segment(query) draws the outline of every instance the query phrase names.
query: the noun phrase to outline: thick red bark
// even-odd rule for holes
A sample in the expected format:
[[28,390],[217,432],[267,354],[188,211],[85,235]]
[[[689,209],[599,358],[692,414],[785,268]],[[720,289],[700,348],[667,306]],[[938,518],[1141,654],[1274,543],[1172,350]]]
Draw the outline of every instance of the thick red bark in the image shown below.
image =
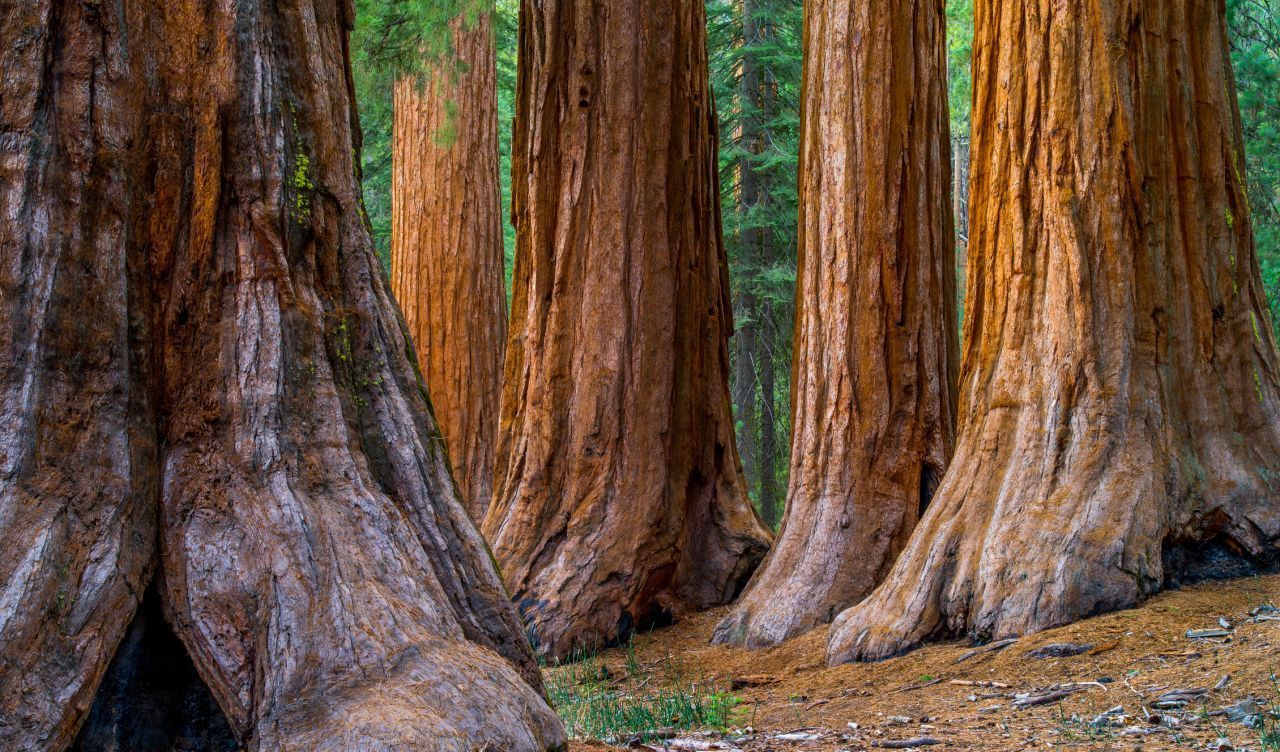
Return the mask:
[[793,387],[793,434],[787,510],[777,542],[736,608],[718,626],[713,641],[756,647],[773,645],[828,621],[867,595],[887,572],[944,474],[953,446],[958,348],[955,318],[954,240],[948,193],[950,179],[944,3],[940,0],[814,0],[806,5],[806,49],[802,119],[799,262]]
[[511,335],[507,357],[495,497],[484,526],[509,586],[525,614],[539,649],[554,657],[602,645],[648,620],[726,602],[737,593],[763,555],[770,539],[745,497],[729,406],[727,338],[731,322],[725,254],[718,221],[715,120],[707,79],[704,11],[700,0],[620,0],[602,14],[591,0],[526,0],[522,6],[519,83],[513,173],[517,249]]
[[1243,173],[1243,148],[1221,0],[1101,4],[1076,0],[985,0],[976,4],[970,255],[961,421],[955,458],[936,498],[885,583],[872,596],[836,620],[831,633],[829,660],[878,659],[928,640],[958,634],[985,640],[1023,634],[1136,603],[1172,579],[1197,574],[1204,552],[1224,554],[1247,565],[1274,561],[1280,536],[1280,375],[1254,250]]
[[347,45],[351,4],[326,0],[214,3],[197,0],[42,0],[6,6],[0,34],[5,50],[0,142],[3,146],[1,413],[0,533],[19,554],[0,560],[0,747],[62,750],[71,742],[157,561],[164,612],[239,739],[250,749],[546,749],[563,744],[562,727],[541,696],[537,669],[485,547],[457,498],[404,331],[361,218]]
[[392,210],[392,283],[414,343],[462,496],[473,519],[482,520],[491,496],[507,319],[498,159],[496,57],[489,15],[470,20],[459,18],[453,22],[455,59],[432,65],[425,81],[403,80],[395,86]]

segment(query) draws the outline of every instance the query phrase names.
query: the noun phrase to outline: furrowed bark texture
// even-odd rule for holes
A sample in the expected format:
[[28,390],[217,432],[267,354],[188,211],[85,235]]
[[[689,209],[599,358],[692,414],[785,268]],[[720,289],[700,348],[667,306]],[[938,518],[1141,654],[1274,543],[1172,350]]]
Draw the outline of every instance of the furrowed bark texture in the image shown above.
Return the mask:
[[563,745],[563,729],[542,698],[536,665],[482,540],[456,497],[409,343],[360,217],[353,105],[346,47],[353,8],[335,1],[46,0],[6,6],[2,27],[6,74],[0,116],[4,166],[2,392],[4,473],[0,478],[0,527],[19,554],[0,565],[0,748],[62,750],[71,742],[157,561],[163,612],[246,749],[545,749]]
[[84,4],[38,1],[0,5],[0,220],[0,533],[7,553],[0,557],[0,749],[61,749],[69,745],[155,568],[156,502],[160,485],[155,424],[136,327],[146,320],[130,313],[146,304],[138,293],[146,270],[122,251],[142,222],[131,210],[126,143],[138,119],[137,111],[99,104],[124,97],[119,80],[127,74],[115,26],[109,38],[97,34],[105,24],[119,24],[115,16],[104,19]]
[[520,74],[514,154],[514,213],[518,238],[511,336],[507,354],[495,498],[484,527],[510,589],[530,626],[537,648],[552,656],[597,647],[650,620],[726,602],[738,592],[764,554],[770,539],[747,500],[734,440],[727,385],[730,309],[726,260],[718,222],[715,119],[707,79],[704,10],[697,0],[620,0],[602,15],[589,0],[525,1],[522,6]]
[[718,626],[712,641],[755,647],[771,646],[823,623],[867,595],[887,572],[940,481],[953,449],[958,348],[955,318],[954,238],[948,191],[950,178],[944,3],[940,0],[816,0],[807,5],[800,195],[800,235],[793,395],[793,435],[787,509],[778,540],[737,606]]
[[1280,376],[1253,245],[1244,179],[1242,142],[1221,1],[1091,3],[987,0],[976,4],[970,257],[961,419],[956,455],[934,501],[883,586],[833,625],[828,657],[832,662],[884,658],[936,637],[1002,638],[1060,625],[1092,614],[1133,605],[1171,580],[1198,571],[1192,551],[1215,551],[1253,564],[1274,561],[1280,529]]
[[498,158],[496,60],[490,17],[486,14],[469,23],[460,18],[453,23],[456,62],[434,66],[427,81],[400,80],[394,90],[394,114],[392,213],[392,284],[410,332],[462,496],[473,519],[482,520],[492,494],[494,456],[499,417],[503,357],[507,325]]

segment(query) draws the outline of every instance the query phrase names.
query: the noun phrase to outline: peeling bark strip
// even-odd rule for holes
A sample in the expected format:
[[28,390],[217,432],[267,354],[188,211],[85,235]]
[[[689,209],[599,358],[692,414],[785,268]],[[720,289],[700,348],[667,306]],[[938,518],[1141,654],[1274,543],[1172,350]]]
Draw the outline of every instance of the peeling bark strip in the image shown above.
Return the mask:
[[161,593],[168,619],[236,734],[249,749],[547,749],[563,745],[563,729],[541,696],[537,667],[481,539],[457,500],[404,329],[377,265],[360,213],[347,42],[351,5],[327,0],[208,2],[201,0],[35,0],[4,4],[0,17],[4,78],[0,95],[0,249],[0,535],[14,554],[0,558],[0,748],[63,750],[73,739],[160,555]]
[[496,59],[489,15],[485,14],[469,23],[460,18],[453,22],[456,66],[435,66],[426,82],[403,80],[395,87],[392,211],[392,285],[410,331],[464,502],[475,520],[482,520],[491,496],[507,319],[498,159]]
[[1010,637],[1134,604],[1185,571],[1180,551],[1212,545],[1248,562],[1274,561],[1280,528],[1280,374],[1257,265],[1244,182],[1242,139],[1220,0],[1102,4],[1075,0],[984,0],[976,4],[969,299],[961,395],[961,426],[955,458],[932,505],[884,584],[870,598],[835,620],[829,645],[830,662],[884,658],[936,637],[965,634],[984,639]]
[[511,335],[506,364],[495,499],[483,528],[540,650],[557,657],[600,646],[646,621],[726,602],[739,591],[765,552],[770,538],[749,504],[734,442],[727,384],[727,338],[731,324],[726,258],[719,227],[715,116],[708,85],[702,0],[616,0],[604,14],[589,0],[524,0],[522,10],[514,156],[514,215],[518,234]]
[[953,449],[958,345],[955,323],[954,233],[948,193],[950,174],[944,3],[940,0],[815,0],[807,4],[800,196],[800,234],[793,394],[793,437],[787,510],[777,542],[739,604],[718,626],[712,642],[759,647],[774,645],[826,622],[870,593],[892,565],[942,476]]

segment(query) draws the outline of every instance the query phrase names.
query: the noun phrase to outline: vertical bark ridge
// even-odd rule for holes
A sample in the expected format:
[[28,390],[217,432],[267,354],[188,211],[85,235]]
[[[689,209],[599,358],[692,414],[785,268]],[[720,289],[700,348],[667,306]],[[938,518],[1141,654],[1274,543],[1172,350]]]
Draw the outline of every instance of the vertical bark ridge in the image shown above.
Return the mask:
[[0,102],[0,374],[0,531],[10,550],[0,561],[0,746],[11,749],[61,749],[70,744],[154,568],[158,482],[155,441],[146,386],[147,370],[131,320],[146,304],[140,268],[124,253],[137,217],[129,208],[127,140],[141,113],[126,103],[129,68],[121,19],[84,5],[45,1],[6,4],[0,13],[4,79]]
[[402,79],[395,87],[392,210],[392,285],[410,331],[463,498],[474,519],[482,520],[491,496],[507,321],[498,161],[496,56],[489,14],[471,20],[460,18],[451,23],[456,60],[432,65],[424,81]]

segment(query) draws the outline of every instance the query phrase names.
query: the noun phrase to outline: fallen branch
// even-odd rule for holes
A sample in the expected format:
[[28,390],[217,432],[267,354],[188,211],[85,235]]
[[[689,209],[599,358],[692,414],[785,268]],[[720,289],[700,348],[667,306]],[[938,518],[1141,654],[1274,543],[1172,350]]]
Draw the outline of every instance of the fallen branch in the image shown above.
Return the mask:
[[873,747],[892,749],[907,749],[925,746],[929,746],[941,744],[940,740],[930,737],[920,737],[911,739],[896,741],[877,741],[872,743]]
[[908,692],[918,690],[926,687],[933,686],[942,682],[942,678],[936,678],[922,683],[906,686],[896,691],[899,693]]
[[1068,697],[1082,690],[1076,689],[1063,689],[1040,695],[1031,695],[1021,696],[1015,699],[1010,705],[1016,709],[1023,709],[1031,707],[1059,702]]
[[1016,639],[1003,639],[969,651],[963,654],[953,662],[960,663],[976,656],[1005,649],[1016,642]]

